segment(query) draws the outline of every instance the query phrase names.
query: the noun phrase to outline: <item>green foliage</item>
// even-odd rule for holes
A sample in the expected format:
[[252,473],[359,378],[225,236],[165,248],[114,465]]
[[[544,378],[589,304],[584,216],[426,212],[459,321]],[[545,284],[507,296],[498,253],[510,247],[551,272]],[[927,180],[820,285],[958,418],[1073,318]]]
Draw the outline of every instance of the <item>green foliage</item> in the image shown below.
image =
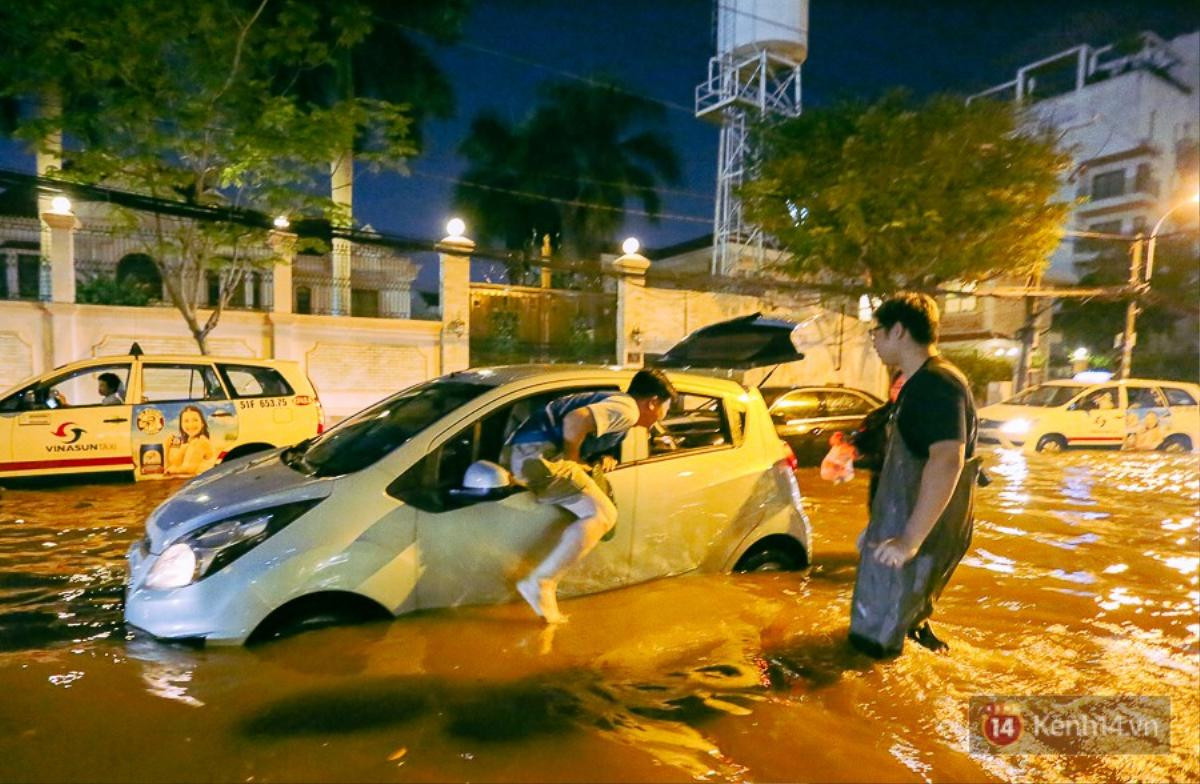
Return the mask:
[[569,82],[544,85],[539,105],[525,121],[514,125],[493,112],[477,116],[459,150],[469,165],[456,186],[454,200],[478,238],[499,242],[532,258],[539,253],[542,235],[550,235],[556,248],[572,259],[587,259],[613,247],[616,233],[624,220],[626,203],[636,199],[652,217],[660,212],[659,185],[679,182],[681,161],[663,130],[663,108],[614,86]]
[[[304,0],[199,0],[189,3],[159,0],[46,0],[0,10],[0,96],[36,96],[41,113],[21,118],[16,135],[38,148],[60,130],[69,143],[61,176],[79,182],[112,185],[152,196],[203,205],[251,209],[270,214],[339,216],[327,197],[329,163],[353,145],[357,159],[372,167],[400,169],[414,149],[411,107],[364,92],[346,91],[327,101],[313,101],[299,89],[308,77],[334,68],[373,35],[379,3],[356,0],[323,3]],[[114,230],[142,240],[142,250],[158,263],[169,298],[183,315],[202,350],[224,307],[248,271],[276,260],[263,254],[268,231],[220,222],[137,216],[118,213]],[[222,297],[202,324],[198,311],[205,298],[204,270],[218,271]]]
[[148,286],[140,281],[127,279],[119,281],[114,276],[98,275],[79,283],[76,288],[76,302],[88,304],[123,306],[145,306],[157,301],[155,294]]
[[1000,357],[988,356],[976,350],[966,351],[957,351],[949,350],[943,352],[946,358],[959,368],[966,376],[970,382],[973,395],[980,400],[986,399],[987,387],[989,382],[1009,381],[1013,379],[1014,371],[1014,364],[1011,360]]
[[902,93],[893,93],[872,104],[849,102],[761,126],[756,130],[757,173],[741,190],[747,217],[780,242],[785,255],[779,269],[801,280],[833,286],[845,294],[886,293],[900,288],[931,289],[950,281],[974,282],[1002,276],[1025,276],[1043,270],[1058,243],[1070,205],[1052,202],[1069,159],[1046,132],[1022,130],[1021,118],[1010,104],[984,100],[966,104],[958,97],[941,96],[916,106]]

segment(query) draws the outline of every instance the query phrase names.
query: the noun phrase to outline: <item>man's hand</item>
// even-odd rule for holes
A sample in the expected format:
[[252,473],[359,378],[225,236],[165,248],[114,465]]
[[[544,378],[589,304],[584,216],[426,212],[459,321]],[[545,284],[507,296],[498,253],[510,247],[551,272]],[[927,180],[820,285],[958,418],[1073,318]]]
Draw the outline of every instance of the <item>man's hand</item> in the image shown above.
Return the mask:
[[609,455],[602,455],[600,459],[600,467],[603,472],[607,473],[615,469],[619,463],[615,458]]
[[897,568],[901,567],[916,555],[919,547],[908,543],[903,537],[887,538],[875,546],[874,555],[876,561],[886,566]]

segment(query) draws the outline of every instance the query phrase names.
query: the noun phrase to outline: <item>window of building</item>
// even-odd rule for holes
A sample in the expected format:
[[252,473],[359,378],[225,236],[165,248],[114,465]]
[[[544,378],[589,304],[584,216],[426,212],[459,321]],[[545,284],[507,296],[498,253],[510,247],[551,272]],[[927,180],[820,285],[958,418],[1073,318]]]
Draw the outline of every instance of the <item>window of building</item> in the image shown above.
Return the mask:
[[18,279],[17,296],[21,299],[38,299],[40,295],[40,269],[41,265],[39,257],[34,255],[19,255],[17,260],[18,268]]
[[1092,199],[1097,200],[1119,196],[1125,193],[1125,172],[1122,168],[1117,170],[1095,175],[1092,180]]
[[379,292],[375,290],[357,289],[351,289],[351,315],[358,317],[379,317]]
[[1146,193],[1157,196],[1159,191],[1158,185],[1153,177],[1150,163],[1140,163],[1137,167],[1135,176],[1134,191],[1141,193]]
[[304,286],[296,288],[296,295],[295,312],[301,314],[312,314],[312,293],[311,288]]

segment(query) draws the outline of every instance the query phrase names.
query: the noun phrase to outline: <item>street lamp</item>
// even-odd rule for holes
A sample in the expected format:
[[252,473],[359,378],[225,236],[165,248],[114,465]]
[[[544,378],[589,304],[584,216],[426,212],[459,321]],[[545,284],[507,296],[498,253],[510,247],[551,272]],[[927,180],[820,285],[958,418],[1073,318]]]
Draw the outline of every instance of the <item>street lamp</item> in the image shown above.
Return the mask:
[[1171,214],[1182,207],[1200,204],[1200,190],[1190,198],[1176,205],[1168,210],[1158,221],[1155,225],[1148,239],[1146,271],[1145,278],[1145,283],[1148,285],[1153,272],[1154,261],[1157,236],[1162,225]]

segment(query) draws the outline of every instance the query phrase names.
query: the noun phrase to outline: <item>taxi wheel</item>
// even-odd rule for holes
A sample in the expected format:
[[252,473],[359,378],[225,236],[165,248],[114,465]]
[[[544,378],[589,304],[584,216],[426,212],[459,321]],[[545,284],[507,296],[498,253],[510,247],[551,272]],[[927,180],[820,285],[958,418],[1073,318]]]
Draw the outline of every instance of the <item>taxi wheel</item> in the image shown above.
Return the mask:
[[1173,435],[1166,440],[1159,448],[1160,451],[1171,453],[1183,453],[1192,451],[1192,445],[1190,440],[1187,436],[1181,435]]
[[1053,434],[1043,436],[1039,439],[1035,448],[1039,452],[1057,453],[1066,449],[1067,445],[1066,441],[1061,435]]

